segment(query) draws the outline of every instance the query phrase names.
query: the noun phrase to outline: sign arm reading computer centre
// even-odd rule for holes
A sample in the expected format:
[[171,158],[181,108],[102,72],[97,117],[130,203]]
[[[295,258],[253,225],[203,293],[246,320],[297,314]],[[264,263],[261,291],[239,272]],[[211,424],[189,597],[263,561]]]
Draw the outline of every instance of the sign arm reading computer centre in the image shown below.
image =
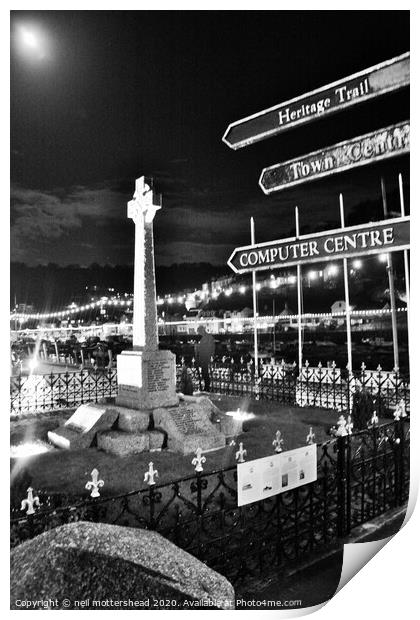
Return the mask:
[[252,246],[239,247],[235,249],[228,261],[229,266],[237,273],[284,267],[289,267],[295,265],[327,261],[337,258],[342,258],[396,251],[409,248],[409,217],[403,217],[368,224],[307,235],[296,238],[290,238]]

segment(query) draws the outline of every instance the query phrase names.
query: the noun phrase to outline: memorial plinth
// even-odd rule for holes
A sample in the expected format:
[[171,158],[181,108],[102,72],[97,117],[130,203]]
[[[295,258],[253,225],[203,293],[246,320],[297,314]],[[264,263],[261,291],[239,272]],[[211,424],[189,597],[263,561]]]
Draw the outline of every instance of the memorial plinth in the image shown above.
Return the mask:
[[176,374],[175,355],[169,351],[157,351],[144,352],[138,351],[124,351],[117,359],[118,394],[116,401],[118,405],[143,410],[149,410],[159,407],[170,407],[178,404],[178,397],[176,393]]

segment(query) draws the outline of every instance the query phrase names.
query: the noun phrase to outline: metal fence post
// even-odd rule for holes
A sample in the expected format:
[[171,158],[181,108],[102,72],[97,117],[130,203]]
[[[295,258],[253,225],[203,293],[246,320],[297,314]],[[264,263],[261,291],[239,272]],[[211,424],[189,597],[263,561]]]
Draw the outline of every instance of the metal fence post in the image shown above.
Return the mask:
[[349,506],[347,506],[348,486],[350,483],[348,472],[348,446],[349,436],[339,436],[337,439],[337,448],[338,452],[337,457],[337,486],[338,498],[337,521],[337,531],[338,537],[345,537],[348,533],[348,522],[349,518],[348,514]]

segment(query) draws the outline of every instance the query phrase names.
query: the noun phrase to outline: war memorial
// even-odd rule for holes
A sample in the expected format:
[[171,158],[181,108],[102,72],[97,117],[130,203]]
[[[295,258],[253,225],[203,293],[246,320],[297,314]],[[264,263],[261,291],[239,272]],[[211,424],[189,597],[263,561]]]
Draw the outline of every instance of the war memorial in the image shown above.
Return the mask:
[[[264,600],[267,585],[328,553],[337,554],[365,523],[402,522],[409,493],[410,382],[398,369],[398,336],[393,274],[393,253],[403,255],[408,315],[409,285],[410,216],[406,214],[403,176],[398,177],[400,213],[388,212],[383,179],[383,220],[346,226],[345,194],[336,197],[341,227],[300,235],[300,207],[294,207],[295,236],[256,244],[253,218],[249,245],[232,248],[225,265],[235,274],[253,276],[254,355],[250,363],[240,365],[212,357],[209,367],[210,390],[202,390],[203,370],[198,362],[188,369],[193,393],[182,393],[181,373],[187,369],[171,350],[159,348],[153,224],[165,211],[165,194],[158,193],[153,177],[137,177],[133,197],[127,204],[127,217],[134,225],[134,282],[132,347],[119,353],[115,369],[56,374],[35,384],[31,377],[13,377],[11,384],[12,431],[19,437],[31,432],[46,445],[44,454],[12,458],[11,529],[11,608],[18,609],[17,600],[46,598],[48,609],[101,609],[111,600],[137,601],[136,608],[155,609],[215,608],[224,610],[247,608],[247,600]],[[304,132],[305,126],[409,87],[409,57],[407,53],[230,124],[222,139],[234,151],[287,131]],[[409,153],[410,122],[406,120],[262,169],[258,185],[266,195],[334,175]],[[349,259],[386,253],[395,368],[385,372],[381,367],[356,369],[352,359],[352,325],[348,283]],[[303,358],[302,333],[303,300],[301,266],[339,260],[344,274],[347,368],[308,365]],[[255,273],[291,267],[296,269],[298,297],[296,364],[292,367],[259,358]],[[304,607],[322,602],[314,597]]]

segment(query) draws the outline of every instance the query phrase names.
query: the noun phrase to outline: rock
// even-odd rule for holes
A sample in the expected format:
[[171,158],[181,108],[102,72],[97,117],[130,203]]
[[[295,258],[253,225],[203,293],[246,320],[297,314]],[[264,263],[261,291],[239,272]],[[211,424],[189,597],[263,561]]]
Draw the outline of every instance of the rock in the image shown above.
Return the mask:
[[98,448],[115,455],[122,456],[144,452],[149,450],[150,443],[149,434],[148,432],[140,433],[128,433],[123,431],[113,430],[115,431],[110,431],[99,433],[97,438]]
[[[112,609],[111,600],[124,609],[156,609],[153,601],[170,600],[175,609],[213,608],[222,609],[234,609],[234,589],[228,580],[154,531],[97,523],[78,522],[58,527],[21,544],[11,551],[11,609],[20,609],[18,601],[49,601],[49,609]],[[141,601],[141,607],[124,606],[120,601]],[[86,604],[79,608],[74,601],[82,601]]]
[[202,451],[206,451],[225,447],[226,444],[225,437],[209,420],[204,407],[201,406],[200,402],[182,402],[176,407],[160,408],[153,410],[154,428],[160,428],[166,431],[168,435],[168,441],[167,445],[168,449],[185,454],[190,454],[196,451],[200,447]]
[[187,404],[197,403],[205,413],[212,424],[216,427],[218,431],[224,434],[227,439],[241,434],[243,430],[243,425],[241,420],[234,419],[232,416],[228,416],[223,412],[213,403],[209,397],[205,396],[188,396],[182,395],[182,401]]
[[113,409],[118,412],[118,428],[124,431],[137,433],[140,432],[145,431],[149,428],[151,415],[151,411],[142,411],[119,406],[112,407]]
[[162,449],[165,440],[166,434],[165,432],[156,429],[147,432],[149,439],[149,448],[152,452],[152,450],[158,450]]
[[104,404],[90,403],[78,407],[74,413],[64,424],[53,431],[48,431],[48,440],[57,447],[65,449],[77,449],[90,447],[96,435],[100,431],[109,430],[114,424],[118,417],[118,412]]

